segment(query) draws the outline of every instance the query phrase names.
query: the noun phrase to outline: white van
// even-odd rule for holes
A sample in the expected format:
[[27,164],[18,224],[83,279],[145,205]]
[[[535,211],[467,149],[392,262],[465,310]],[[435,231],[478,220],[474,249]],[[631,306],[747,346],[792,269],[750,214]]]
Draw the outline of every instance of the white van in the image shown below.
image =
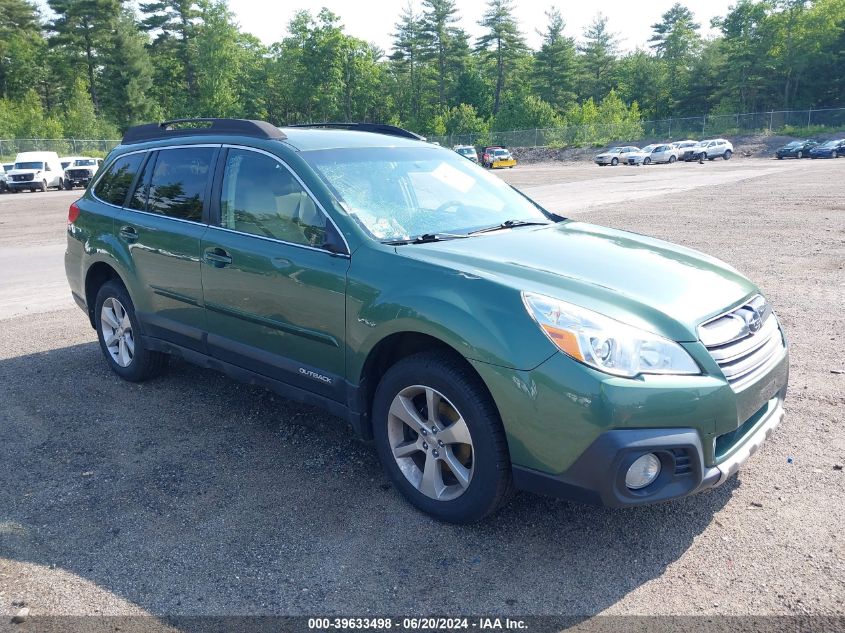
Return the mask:
[[35,151],[37,152],[22,152],[17,154],[13,168],[7,175],[7,184],[10,190],[16,193],[23,190],[38,191],[45,191],[50,187],[54,187],[60,190],[64,185],[64,173],[57,152]]

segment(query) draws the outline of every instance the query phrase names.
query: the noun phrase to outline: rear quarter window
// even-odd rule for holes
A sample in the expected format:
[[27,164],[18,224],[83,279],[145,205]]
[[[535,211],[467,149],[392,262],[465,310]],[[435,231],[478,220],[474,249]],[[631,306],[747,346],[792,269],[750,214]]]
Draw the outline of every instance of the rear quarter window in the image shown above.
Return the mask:
[[115,160],[102,177],[98,181],[94,189],[95,196],[105,202],[118,206],[123,206],[130,188],[140,167],[144,157],[143,152],[120,157]]

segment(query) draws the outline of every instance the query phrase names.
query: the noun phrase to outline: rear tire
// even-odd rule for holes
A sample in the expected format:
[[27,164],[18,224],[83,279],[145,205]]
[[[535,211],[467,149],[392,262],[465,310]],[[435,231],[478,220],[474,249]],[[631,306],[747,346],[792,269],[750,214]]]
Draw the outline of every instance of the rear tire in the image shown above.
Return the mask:
[[[455,523],[471,523],[492,514],[508,500],[512,489],[511,467],[505,434],[497,409],[481,380],[451,354],[442,352],[426,352],[407,357],[389,369],[378,384],[373,405],[373,429],[376,448],[382,464],[396,487],[412,505],[440,520]],[[429,415],[429,406],[436,407],[436,413]]]
[[726,150],[723,155],[723,160],[727,160],[726,161],[731,159],[732,154],[731,150]]
[[120,282],[113,280],[105,283],[97,294],[94,311],[95,325],[101,349],[111,369],[123,379],[132,382],[141,382],[159,374],[167,364],[168,355],[147,349],[143,339],[134,309],[134,305],[125,287]]

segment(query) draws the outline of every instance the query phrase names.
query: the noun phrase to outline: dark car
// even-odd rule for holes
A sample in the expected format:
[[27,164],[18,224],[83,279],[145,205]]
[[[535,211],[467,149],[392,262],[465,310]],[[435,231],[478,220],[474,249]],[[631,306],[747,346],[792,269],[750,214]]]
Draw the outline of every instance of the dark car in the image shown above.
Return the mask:
[[819,158],[836,158],[841,156],[845,156],[845,139],[837,139],[835,140],[831,140],[816,146],[810,150],[810,157],[814,159]]
[[787,157],[799,159],[809,157],[810,153],[810,150],[819,145],[818,141],[811,140],[807,140],[793,141],[780,148],[776,152],[777,159],[782,159]]

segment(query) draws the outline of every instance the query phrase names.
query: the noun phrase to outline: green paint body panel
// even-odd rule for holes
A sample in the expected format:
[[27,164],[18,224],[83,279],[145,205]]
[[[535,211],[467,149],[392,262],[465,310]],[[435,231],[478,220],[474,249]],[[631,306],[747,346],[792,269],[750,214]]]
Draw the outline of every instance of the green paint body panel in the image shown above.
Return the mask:
[[[168,336],[180,345],[238,365],[244,353],[252,359],[243,366],[345,404],[354,402],[343,389],[360,386],[368,358],[381,341],[394,334],[417,333],[434,337],[467,359],[487,386],[502,416],[513,464],[548,473],[564,473],[604,431],[616,429],[694,428],[700,437],[706,466],[714,465],[713,439],[736,428],[787,383],[787,351],[768,374],[736,394],[698,338],[695,328],[706,320],[740,306],[760,291],[751,282],[726,264],[704,254],[647,237],[573,221],[494,232],[469,239],[393,247],[372,240],[346,212],[300,154],[305,151],[335,147],[414,146],[425,152],[450,151],[408,140],[356,132],[316,130],[285,130],[290,138],[284,142],[235,137],[179,139],[179,145],[195,143],[254,147],[278,156],[300,177],[337,226],[350,250],[346,257],[208,226],[133,212],[97,201],[90,187],[78,203],[82,215],[68,230],[67,275],[74,295],[86,299],[86,278],[93,265],[109,264],[126,284],[148,336]],[[528,314],[521,299],[522,290],[551,295],[681,343],[703,370],[701,375],[618,378],[596,371],[559,352]],[[232,255],[233,265],[219,269],[202,259],[205,249],[221,247]],[[119,229],[125,222],[138,228],[139,239],[130,245],[118,238]],[[157,148],[165,144],[153,142],[116,148],[107,160],[126,152]],[[296,372],[306,368],[324,376],[324,385]]]

